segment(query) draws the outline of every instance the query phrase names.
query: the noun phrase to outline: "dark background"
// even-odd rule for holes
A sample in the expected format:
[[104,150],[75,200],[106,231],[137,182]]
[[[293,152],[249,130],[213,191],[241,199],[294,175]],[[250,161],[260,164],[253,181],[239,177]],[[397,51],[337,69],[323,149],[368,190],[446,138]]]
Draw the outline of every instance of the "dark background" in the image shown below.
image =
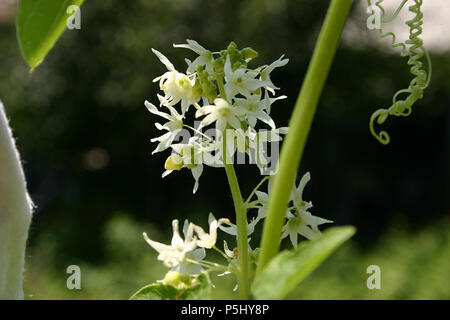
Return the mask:
[[[305,73],[329,1],[258,1],[254,0],[224,1],[179,0],[175,1],[88,1],[81,8],[81,30],[66,31],[43,63],[31,75],[21,56],[15,36],[14,16],[15,4],[3,5],[0,26],[0,96],[6,108],[24,164],[29,190],[36,206],[30,237],[30,247],[35,246],[42,234],[51,234],[56,253],[55,264],[65,266],[68,259],[96,264],[107,259],[102,234],[106,222],[118,211],[142,223],[151,223],[170,237],[170,221],[175,218],[203,221],[211,210],[217,216],[233,217],[233,206],[224,170],[207,167],[201,178],[199,192],[192,196],[193,178],[186,169],[161,180],[166,153],[150,154],[156,145],[149,141],[159,134],[153,124],[157,118],[147,111],[143,103],[146,98],[156,104],[158,85],[151,80],[166,70],[149,48],[160,50],[181,70],[185,69],[184,58],[194,56],[188,50],[172,48],[172,43],[184,43],[186,39],[194,39],[207,48],[215,51],[225,48],[230,41],[235,41],[240,48],[250,46],[259,52],[259,57],[253,61],[253,67],[270,63],[284,53],[290,60],[288,65],[273,72],[272,80],[289,98],[273,105],[271,116],[279,126],[286,126]],[[393,222],[400,223],[415,230],[440,220],[449,214],[450,59],[448,53],[431,52],[434,70],[431,84],[408,118],[389,118],[384,127],[392,137],[389,146],[380,145],[371,135],[368,127],[370,115],[379,107],[388,107],[396,91],[407,87],[412,78],[405,60],[396,52],[387,53],[381,41],[375,40],[364,46],[352,43],[340,46],[319,104],[299,172],[311,171],[312,179],[305,192],[306,199],[314,203],[313,214],[335,221],[336,225],[351,224],[359,228],[355,240],[357,245],[368,249]],[[248,194],[258,180],[257,168],[243,166],[236,168],[243,193]],[[360,28],[360,33],[371,33],[365,26],[366,17],[353,12],[350,17]]]

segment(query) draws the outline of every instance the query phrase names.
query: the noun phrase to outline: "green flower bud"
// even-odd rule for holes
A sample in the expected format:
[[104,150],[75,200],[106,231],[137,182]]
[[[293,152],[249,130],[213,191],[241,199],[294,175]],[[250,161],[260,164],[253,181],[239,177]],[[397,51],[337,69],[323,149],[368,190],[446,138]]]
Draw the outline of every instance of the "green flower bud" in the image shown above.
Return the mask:
[[258,56],[258,52],[253,49],[249,47],[248,47],[246,48],[245,48],[240,51],[244,58],[245,59],[253,59],[257,57]]
[[202,86],[203,96],[205,96],[210,101],[214,101],[215,98],[217,98],[217,89],[215,85],[212,81],[208,80],[203,82],[202,81]]
[[216,72],[223,72],[224,68],[224,60],[223,58],[219,58],[215,60],[214,59],[213,66]]
[[227,48],[227,51],[230,51],[237,50],[237,46],[235,42],[232,41],[232,43],[231,41]]
[[199,99],[203,95],[203,91],[199,81],[197,81],[194,86],[192,90],[193,94],[195,99]]
[[180,273],[175,271],[168,271],[163,280],[163,284],[168,285],[170,285],[177,288],[181,287],[185,287],[189,286],[191,281],[190,280],[189,275]]
[[166,159],[164,167],[167,170],[180,170],[182,169],[184,164],[183,163],[182,159],[179,155],[173,154]]
[[240,68],[246,68],[246,64],[245,64],[240,61],[237,61],[233,63],[232,68],[234,70],[236,70]]

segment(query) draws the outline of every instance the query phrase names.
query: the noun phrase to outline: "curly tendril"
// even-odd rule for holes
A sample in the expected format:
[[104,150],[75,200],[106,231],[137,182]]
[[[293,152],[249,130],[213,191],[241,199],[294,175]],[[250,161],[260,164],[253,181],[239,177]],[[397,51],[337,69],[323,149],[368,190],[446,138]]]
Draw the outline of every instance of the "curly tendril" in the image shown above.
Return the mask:
[[[393,48],[402,47],[401,56],[409,58],[407,63],[410,67],[410,72],[414,77],[411,81],[407,89],[399,90],[393,97],[392,105],[387,109],[381,108],[374,112],[370,119],[370,131],[375,138],[383,144],[388,144],[390,141],[390,136],[385,130],[377,134],[373,126],[375,121],[380,125],[384,123],[389,115],[406,117],[410,115],[412,111],[412,107],[415,102],[423,97],[423,92],[429,85],[432,69],[430,55],[423,45],[423,40],[419,37],[422,33],[423,15],[421,8],[423,0],[414,0],[415,4],[408,7],[408,10],[415,15],[411,20],[405,21],[409,28],[409,38],[403,43],[397,41],[394,32],[384,32],[382,28],[379,29],[379,34],[381,38],[391,36],[392,40],[391,45]],[[384,0],[378,0],[375,5],[380,9],[381,15],[381,23],[383,24],[391,22],[396,18],[408,0],[403,0],[391,18],[384,19],[385,12],[381,4]],[[428,71],[423,70],[423,59],[425,56]],[[399,95],[407,94],[406,98],[399,100]],[[372,1],[368,0],[369,7],[372,5]]]

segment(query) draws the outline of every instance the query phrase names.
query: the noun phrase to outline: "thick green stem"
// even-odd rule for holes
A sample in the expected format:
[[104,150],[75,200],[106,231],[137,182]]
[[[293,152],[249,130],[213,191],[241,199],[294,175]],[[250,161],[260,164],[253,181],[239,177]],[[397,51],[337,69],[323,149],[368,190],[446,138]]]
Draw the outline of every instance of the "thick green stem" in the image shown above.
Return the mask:
[[289,124],[289,132],[284,142],[280,157],[279,170],[275,177],[268,205],[268,214],[264,225],[258,267],[258,274],[266,265],[277,253],[279,249],[281,231],[290,194],[295,178],[318,101],[330,69],[346,19],[352,4],[352,0],[333,0],[330,5],[309,67]]

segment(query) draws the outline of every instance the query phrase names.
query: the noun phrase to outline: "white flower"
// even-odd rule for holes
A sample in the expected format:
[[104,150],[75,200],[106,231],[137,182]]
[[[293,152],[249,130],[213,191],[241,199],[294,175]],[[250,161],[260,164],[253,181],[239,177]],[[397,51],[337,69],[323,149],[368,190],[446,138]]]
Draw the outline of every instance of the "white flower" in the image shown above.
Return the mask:
[[294,247],[297,247],[298,239],[298,234],[302,235],[310,241],[322,233],[320,231],[317,226],[324,223],[330,223],[334,221],[332,221],[315,216],[313,216],[310,212],[306,211],[296,211],[295,214],[297,214],[289,218],[282,230],[282,239],[289,236],[291,242]]
[[[268,191],[267,193],[260,191],[256,191],[255,193],[259,202],[263,205],[262,206],[258,208],[258,214],[256,218],[258,221],[265,218],[267,215],[267,210],[269,199],[269,195],[271,192],[273,184],[273,179],[271,176],[268,180]],[[288,208],[286,211],[286,217],[288,217],[292,216],[291,212]]]
[[[186,259],[179,263],[173,270],[181,273],[188,274],[199,274],[203,269],[201,265],[186,260],[188,259],[192,261],[197,261],[201,262],[206,256],[205,248],[198,248],[186,253]],[[192,224],[186,219],[183,226],[183,232],[185,239],[189,231],[189,228]]]
[[226,82],[225,86],[225,91],[228,99],[232,99],[235,95],[240,94],[247,96],[253,91],[257,90],[259,88],[270,85],[271,83],[267,81],[260,80],[254,78],[257,76],[258,72],[241,68],[239,68],[233,71],[232,68],[229,56],[227,55],[226,61],[224,66],[224,70]]
[[310,240],[321,234],[318,226],[325,223],[331,223],[333,221],[314,216],[306,210],[312,208],[312,203],[303,200],[303,192],[304,188],[310,179],[310,173],[308,172],[303,175],[297,188],[294,183],[290,199],[293,203],[295,209],[294,213],[290,212],[287,217],[288,219],[282,230],[282,239],[289,236],[290,240],[294,247],[296,247],[298,242],[298,234],[299,234]]
[[[210,153],[218,149],[215,142],[198,141],[199,137],[195,136],[190,138],[188,144],[174,144],[170,146],[175,152],[170,157],[177,168],[174,170],[179,170],[184,167],[190,169],[195,181],[193,192],[194,194],[198,190],[199,184],[199,179],[203,171],[203,163],[209,166],[218,167],[224,166],[223,165],[222,161]],[[173,171],[170,168],[163,173],[163,177],[167,176]]]
[[[226,223],[228,226],[226,227],[221,224],[222,225],[218,225],[218,228],[223,231],[231,235],[236,236],[237,236],[237,226],[228,220]],[[256,224],[260,221],[255,218],[254,217],[247,225],[247,236],[251,235],[254,231]],[[215,219],[211,212],[210,217],[210,219]]]
[[229,219],[223,218],[216,220],[210,212],[209,219],[209,234],[207,233],[199,226],[194,225],[194,230],[199,238],[197,241],[197,245],[200,247],[210,249],[214,246],[217,240],[217,229],[223,224],[230,224]]
[[310,240],[316,237],[321,232],[316,232],[306,225],[304,221],[299,217],[293,217],[295,218],[288,219],[287,223],[283,226],[282,233],[282,239],[289,236],[291,242],[294,247],[297,247],[298,241],[298,234],[299,234]]
[[187,59],[188,65],[187,73],[191,73],[195,72],[195,69],[197,65],[205,66],[205,70],[211,73],[213,72],[213,56],[211,52],[193,40],[188,39],[186,44],[177,44],[179,45],[174,44],[173,46],[176,47],[189,49],[193,51],[199,55],[195,60],[191,62]]
[[213,105],[204,106],[196,111],[196,117],[200,117],[206,115],[201,122],[200,126],[205,127],[214,122],[216,122],[216,129],[221,132],[224,132],[228,124],[232,127],[236,129],[241,129],[241,124],[239,118],[245,114],[245,110],[238,106],[234,106],[230,105],[227,101],[221,98],[216,98]]
[[153,80],[154,82],[159,81],[160,88],[166,95],[160,99],[162,105],[172,106],[181,101],[181,107],[183,116],[187,111],[190,105],[194,104],[199,100],[194,98],[193,87],[195,84],[195,75],[188,76],[175,70],[173,65],[163,54],[153,48],[152,50],[169,71],[158,77]]
[[[236,236],[237,236],[237,225],[230,223],[228,227],[220,226],[219,228],[223,231],[231,235]],[[247,236],[251,235],[254,232],[256,224],[260,221],[260,219],[254,218],[250,220],[250,221],[247,225]]]
[[[228,266],[228,270],[227,270],[221,274],[218,274],[218,276],[222,276],[230,274],[235,271],[238,267],[237,251],[236,247],[234,250],[230,250],[226,241],[224,239],[224,251],[227,256],[231,259],[231,263]],[[259,248],[253,249],[248,244],[249,261],[251,266],[256,266],[256,264],[258,257],[259,252]],[[233,289],[233,291],[235,291],[239,288],[237,284],[236,285]],[[248,238],[248,242],[250,242],[250,238]]]
[[195,136],[190,138],[188,144],[181,144],[173,145],[173,149],[177,152],[182,155],[183,162],[187,165],[193,166],[197,164],[203,164],[214,167],[222,167],[223,163],[219,157],[212,155],[213,152],[217,153],[220,148],[218,143],[216,141],[212,141],[206,140],[199,136]]
[[263,68],[260,74],[262,80],[269,83],[265,86],[265,89],[269,91],[273,94],[275,94],[275,89],[279,89],[279,88],[275,86],[272,82],[270,78],[270,74],[275,68],[280,67],[286,65],[289,61],[289,59],[281,59],[285,56],[283,54],[279,59],[275,61],[271,64]]
[[290,199],[293,203],[295,207],[298,211],[305,211],[313,207],[312,202],[307,202],[303,200],[303,191],[306,185],[310,180],[311,179],[309,171],[303,175],[303,176],[299,183],[298,187],[295,186],[295,182],[291,192]]
[[172,106],[167,106],[170,112],[170,115],[166,113],[159,111],[156,106],[145,100],[145,105],[150,112],[154,114],[158,115],[168,120],[163,126],[159,123],[155,123],[155,126],[160,130],[165,130],[169,131],[160,137],[151,139],[152,142],[158,141],[159,143],[156,149],[152,153],[160,152],[168,148],[172,143],[174,139],[183,127],[183,122],[182,117]]
[[278,100],[285,99],[288,97],[284,95],[278,97],[270,98],[268,93],[266,91],[266,93],[263,100],[266,112],[269,114],[270,114],[271,110],[271,106],[274,102]]
[[149,238],[145,232],[143,234],[144,238],[149,245],[153,248],[159,253],[158,260],[163,261],[166,266],[172,268],[177,266],[186,259],[186,253],[193,251],[196,247],[196,239],[197,238],[193,237],[194,225],[190,224],[187,229],[184,241],[181,237],[179,233],[178,220],[172,220],[173,232],[173,236],[171,241],[171,245],[167,245],[154,241]]
[[275,124],[271,117],[264,111],[266,108],[266,104],[261,99],[261,93],[257,94],[251,94],[244,98],[235,98],[235,104],[242,107],[245,111],[245,115],[250,126],[254,128],[256,125],[257,119],[269,125],[272,129],[276,128]]

